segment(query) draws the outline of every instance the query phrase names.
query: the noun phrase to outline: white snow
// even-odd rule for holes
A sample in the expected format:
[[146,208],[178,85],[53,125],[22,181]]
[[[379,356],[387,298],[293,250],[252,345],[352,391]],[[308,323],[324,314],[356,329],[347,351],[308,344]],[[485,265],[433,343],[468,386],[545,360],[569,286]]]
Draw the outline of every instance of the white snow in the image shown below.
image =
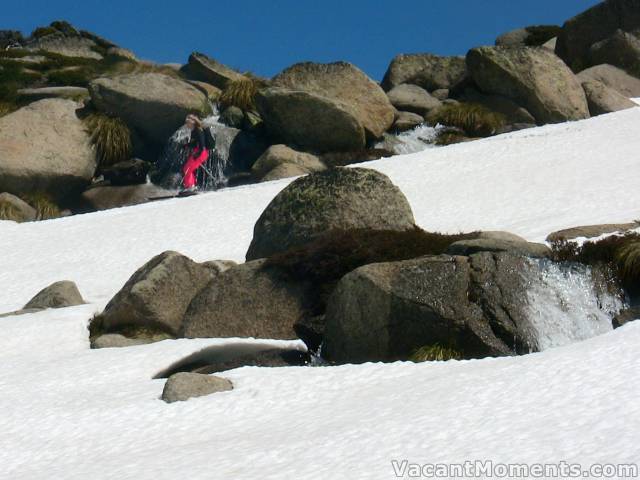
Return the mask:
[[[178,250],[199,261],[224,258],[241,261],[251,240],[253,225],[270,200],[290,182],[286,180],[29,225],[0,221],[0,312],[18,309],[41,288],[62,278],[75,281],[90,305],[0,319],[0,479],[257,479],[393,479],[392,459],[422,463],[491,460],[498,462],[544,462],[615,463],[637,461],[640,456],[639,356],[640,322],[583,342],[524,357],[461,362],[276,369],[243,368],[224,374],[235,383],[235,391],[168,405],[158,399],[164,383],[151,377],[179,359],[206,346],[229,344],[235,340],[180,340],[124,349],[89,350],[86,325],[140,265],[166,249]],[[640,217],[639,108],[578,122],[544,127],[360,165],[386,172],[408,197],[418,224],[429,231],[507,230],[539,242],[554,230],[588,224],[628,222]]]

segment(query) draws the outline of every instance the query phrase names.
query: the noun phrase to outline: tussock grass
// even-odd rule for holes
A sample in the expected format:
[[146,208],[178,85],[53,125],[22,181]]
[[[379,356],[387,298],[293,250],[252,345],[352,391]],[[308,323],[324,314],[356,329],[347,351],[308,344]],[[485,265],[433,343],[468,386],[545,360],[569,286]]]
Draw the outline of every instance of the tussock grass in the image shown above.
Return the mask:
[[604,266],[609,268],[613,273],[617,281],[627,290],[640,291],[640,234],[634,233],[628,233],[623,236],[613,235],[598,241],[588,241],[580,246],[575,243],[563,240],[552,243],[553,258],[557,261],[564,261],[577,262],[593,266]]
[[465,132],[468,136],[475,137],[484,137],[494,135],[499,128],[504,126],[506,122],[506,118],[502,114],[494,112],[479,104],[469,103],[458,103],[460,104],[444,105],[430,114],[427,120],[431,125],[441,125],[458,128]]
[[256,111],[256,105],[255,98],[259,90],[267,86],[267,81],[251,74],[245,74],[246,78],[230,82],[220,96],[218,100],[221,107],[225,109],[231,106],[235,106],[245,111]]
[[13,204],[4,201],[0,201],[0,220],[6,220],[18,222],[24,221],[18,210]]
[[441,146],[445,146],[459,143],[467,141],[469,138],[461,132],[451,131],[446,131],[439,134],[435,140],[435,144]]
[[439,361],[460,360],[464,358],[463,352],[453,346],[447,346],[440,344],[430,345],[424,346],[418,349],[410,356],[409,360],[416,363]]
[[0,100],[0,117],[2,117],[14,111],[18,108],[15,104],[7,102],[1,102]]
[[637,284],[640,283],[640,239],[635,239],[629,241],[616,250],[615,259],[619,269],[622,281],[627,284],[633,283]]
[[92,144],[95,146],[100,168],[104,168],[123,161],[129,160],[131,156],[132,146],[131,133],[127,125],[120,119],[116,117],[112,117],[102,114],[95,113],[88,116],[84,121],[91,139]]
[[373,263],[407,260],[427,255],[436,255],[444,253],[451,244],[459,240],[477,238],[477,233],[450,235],[426,232],[416,226],[411,230],[402,232],[398,231],[370,230],[365,229],[355,230],[337,230],[331,231],[304,246],[293,248],[285,252],[274,255],[267,259],[263,268],[282,274],[296,281],[310,283],[315,296],[310,310],[313,315],[321,315],[326,308],[326,301],[340,279],[348,273],[362,266]]
[[36,210],[36,220],[45,220],[57,218],[61,217],[61,211],[53,196],[45,192],[39,191],[32,192],[21,195],[22,200],[23,200]]

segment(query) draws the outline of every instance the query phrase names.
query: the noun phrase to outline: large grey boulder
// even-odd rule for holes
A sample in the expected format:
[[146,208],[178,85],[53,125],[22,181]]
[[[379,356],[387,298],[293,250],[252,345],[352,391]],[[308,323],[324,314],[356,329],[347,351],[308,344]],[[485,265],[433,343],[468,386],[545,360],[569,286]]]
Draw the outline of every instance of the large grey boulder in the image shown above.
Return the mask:
[[317,156],[307,153],[297,151],[285,145],[273,145],[266,150],[258,159],[252,167],[252,173],[256,178],[261,179],[275,169],[284,165],[294,165],[299,168],[294,170],[299,174],[303,174],[322,171],[326,170],[326,167]]
[[591,46],[590,53],[591,64],[595,65],[600,64],[608,64],[616,66],[623,69],[636,77],[640,78],[640,28],[635,34],[618,30],[610,37]]
[[633,98],[640,97],[640,79],[632,76],[623,70],[611,65],[606,64],[602,64],[587,69],[580,72],[577,76],[580,82],[592,80],[598,81],[610,88],[614,89],[622,95],[628,98]]
[[37,213],[35,209],[18,197],[9,193],[3,192],[5,193],[0,193],[0,210],[4,210],[5,214],[9,214],[10,219],[2,217],[1,219],[13,220],[19,222],[33,221],[37,219]]
[[161,398],[167,403],[171,403],[179,401],[185,401],[191,398],[199,397],[221,392],[229,391],[233,389],[233,385],[229,380],[219,377],[194,373],[182,372],[173,375],[166,381]]
[[481,90],[485,93],[502,95],[514,101],[528,110],[540,124],[557,123],[588,118],[589,113],[584,91],[574,74],[557,56],[545,49],[524,47],[507,48],[503,47],[479,47],[471,50],[467,56],[467,65],[470,75]]
[[432,111],[442,105],[441,101],[435,98],[422,88],[415,85],[403,84],[397,86],[390,90],[387,94],[393,106],[400,111],[411,112],[426,117]]
[[77,36],[67,36],[61,33],[54,33],[43,37],[33,39],[28,42],[25,49],[36,52],[46,52],[68,57],[72,57],[96,60],[102,60],[103,56],[96,51],[97,44],[94,40]]
[[70,281],[60,281],[52,284],[39,292],[24,306],[24,310],[37,309],[60,308],[81,305],[85,303],[75,283]]
[[591,116],[595,116],[627,109],[637,107],[637,104],[632,101],[628,98],[622,95],[615,90],[597,81],[584,81],[582,85],[586,95]]
[[184,122],[186,116],[191,113],[200,113],[206,108],[206,97],[202,92],[185,81],[159,73],[138,73],[122,75],[111,78],[99,78],[90,83],[89,89],[93,103],[100,111],[118,116],[149,140],[163,144]]
[[103,312],[94,320],[100,332],[114,332],[126,327],[147,328],[162,331],[172,335],[177,335],[181,328],[184,315],[192,299],[214,278],[220,273],[220,269],[210,264],[199,264],[176,252],[168,251],[157,256],[138,269],[108,304]]
[[247,78],[245,76],[213,59],[201,53],[195,52],[190,55],[188,60],[188,64],[184,66],[182,70],[186,73],[189,78],[193,80],[206,82],[222,90],[226,88],[229,83]]
[[325,334],[322,354],[327,360],[338,363],[407,360],[416,349],[426,346],[442,345],[454,347],[464,359],[527,353],[535,348],[535,340],[526,313],[525,279],[520,275],[525,259],[503,253],[481,253],[470,257],[430,256],[402,262],[373,264],[362,267],[346,275],[339,283],[329,301],[327,309]]
[[327,98],[316,94],[283,88],[269,88],[258,93],[256,100],[258,109],[264,121],[267,130],[274,141],[296,146],[302,149],[320,152],[359,150],[365,148],[366,140],[364,127],[348,108],[337,100]]
[[262,258],[303,245],[332,229],[362,229],[402,231],[412,229],[415,223],[411,208],[404,194],[383,174],[373,170],[358,168],[335,168],[324,172],[312,174],[295,180],[277,195],[267,207],[255,225],[253,239],[247,253],[247,260]]
[[307,301],[305,286],[298,282],[290,281],[265,268],[264,259],[235,266],[223,272],[216,278],[208,283],[192,300],[184,317],[184,322],[180,335],[189,338],[211,337],[216,338],[241,337],[249,337],[275,339],[296,339],[293,327],[304,314]]
[[58,196],[71,193],[81,189],[89,183],[96,170],[96,160],[95,153],[90,143],[90,138],[76,112],[80,105],[73,101],[60,99],[46,99],[31,104],[0,118],[0,191],[18,194],[39,190]]
[[558,37],[556,49],[556,54],[566,62],[574,71],[579,72],[590,65],[590,50],[593,45],[610,37],[619,29],[629,32],[640,29],[640,0],[605,0],[571,19],[565,23]]
[[304,92],[330,99],[339,103],[358,120],[364,129],[368,139],[377,139],[392,126],[394,118],[394,109],[380,86],[355,66],[346,62],[340,62],[325,64],[307,62],[296,64],[286,69],[272,79],[273,86]]
[[466,75],[465,58],[456,56],[452,57],[441,56],[426,54],[402,54],[395,57],[392,61],[382,81],[382,87],[387,91],[399,85],[407,83],[420,86],[429,92],[440,89],[449,89],[463,80]]

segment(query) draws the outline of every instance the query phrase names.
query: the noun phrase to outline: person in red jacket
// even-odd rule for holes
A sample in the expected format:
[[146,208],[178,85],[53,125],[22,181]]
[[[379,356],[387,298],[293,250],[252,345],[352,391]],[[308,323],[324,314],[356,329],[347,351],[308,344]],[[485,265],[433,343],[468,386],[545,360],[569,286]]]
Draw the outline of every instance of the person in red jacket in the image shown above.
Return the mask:
[[183,180],[183,191],[192,192],[197,189],[196,180],[196,171],[208,160],[208,152],[206,145],[205,136],[201,120],[196,115],[188,115],[186,119],[186,125],[191,131],[191,138],[186,147],[188,150],[188,158],[182,168]]

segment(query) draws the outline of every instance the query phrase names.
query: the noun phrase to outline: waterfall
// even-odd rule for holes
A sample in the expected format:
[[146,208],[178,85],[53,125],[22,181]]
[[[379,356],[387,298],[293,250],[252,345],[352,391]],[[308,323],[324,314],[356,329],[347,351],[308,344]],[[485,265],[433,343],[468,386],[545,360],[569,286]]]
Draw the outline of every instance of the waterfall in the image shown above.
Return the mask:
[[533,329],[533,336],[537,342],[537,346],[540,351],[573,343],[612,331],[612,318],[623,309],[624,303],[620,297],[600,286],[594,279],[594,273],[591,268],[580,264],[556,263],[546,259],[538,260],[531,259],[528,267],[524,273],[527,283],[527,316]]
[[435,141],[439,132],[442,127],[438,126],[434,128],[424,124],[411,130],[395,135],[389,135],[382,141],[375,145],[376,148],[384,148],[392,150],[398,155],[416,153],[436,146]]
[[[203,120],[203,127],[209,130],[215,141],[216,146],[214,150],[210,150],[208,159],[203,166],[197,170],[197,184],[201,190],[214,190],[225,187],[227,183],[227,172],[230,166],[229,160],[231,145],[240,131],[222,124],[219,120],[219,115],[214,108],[214,113]],[[158,173],[154,176],[155,181],[169,187],[179,188],[181,179],[181,169],[187,159],[188,152],[185,146],[190,140],[191,132],[186,126],[182,126],[171,136],[161,157],[158,162]]]

